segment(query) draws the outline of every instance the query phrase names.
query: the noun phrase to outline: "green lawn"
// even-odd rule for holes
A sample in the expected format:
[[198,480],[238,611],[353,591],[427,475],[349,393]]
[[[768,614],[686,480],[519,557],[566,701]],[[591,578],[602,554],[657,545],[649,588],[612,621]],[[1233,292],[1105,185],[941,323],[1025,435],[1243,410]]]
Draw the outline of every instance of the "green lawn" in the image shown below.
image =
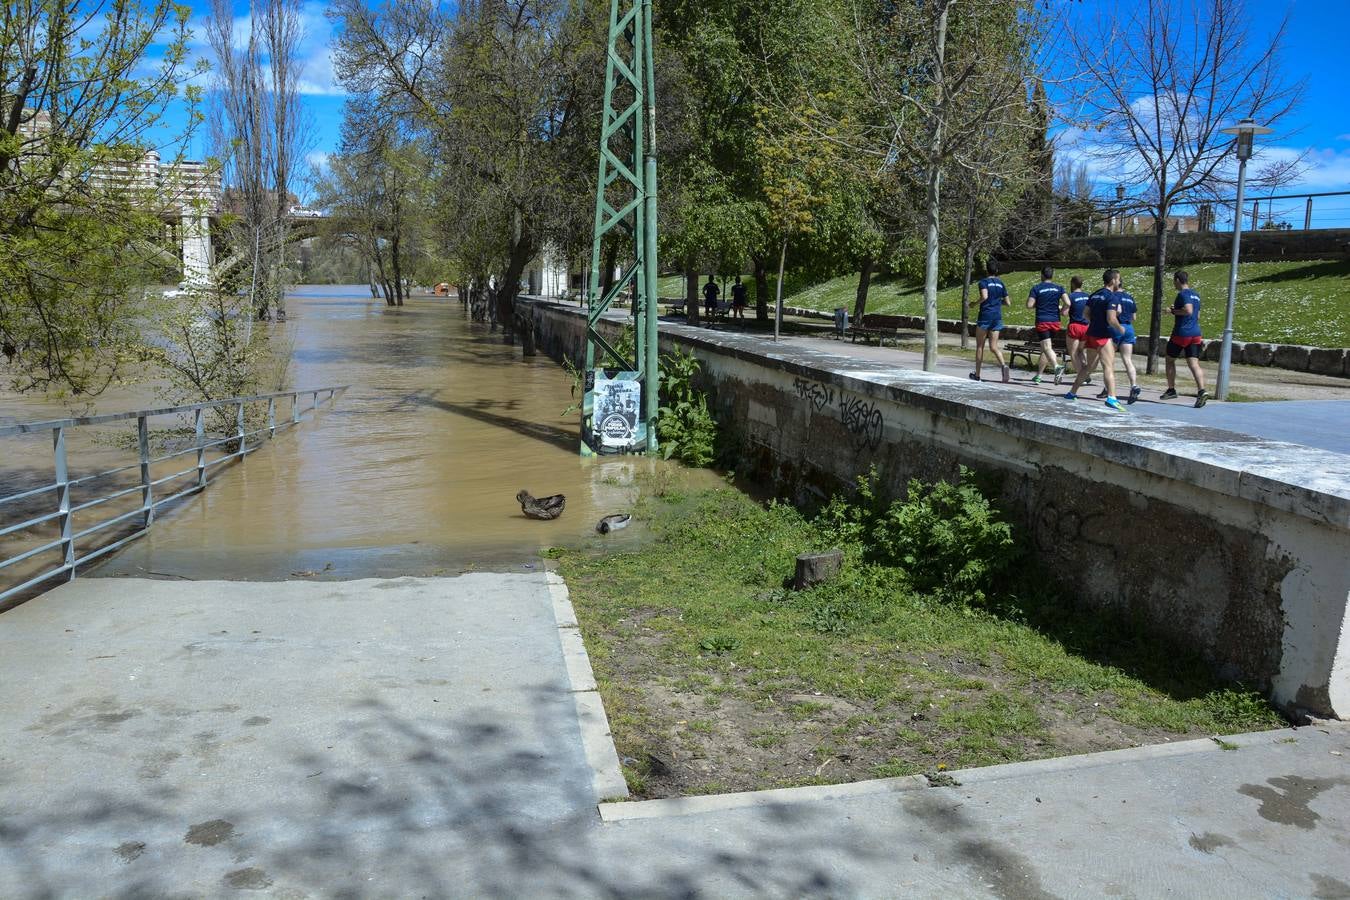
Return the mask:
[[[1235,315],[1235,340],[1256,341],[1350,348],[1350,261],[1246,263],[1240,266],[1238,299]],[[1229,266],[1225,263],[1200,263],[1188,268],[1203,302],[1202,323],[1206,335],[1218,337],[1222,329]],[[828,311],[840,305],[853,309],[858,276],[848,275],[807,286],[788,283],[787,305]],[[868,306],[869,312],[919,315],[923,314],[922,287],[886,278],[872,282]],[[1032,313],[1023,306],[1030,287],[1040,279],[1037,272],[1014,272],[1005,277],[1014,306],[1005,311],[1005,321],[1014,325],[1032,325]],[[1152,269],[1144,267],[1123,268],[1124,285],[1146,309],[1152,294]],[[959,319],[960,284],[941,289],[938,299],[939,317]],[[662,279],[661,296],[683,296],[682,280],[676,276]],[[1091,290],[1100,284],[1100,269],[1077,271]],[[1075,271],[1061,270],[1056,278],[1066,286]],[[753,298],[754,284],[747,280]],[[1173,291],[1167,283],[1169,301]]]
[[652,532],[645,544],[616,546],[599,538],[585,548],[554,550],[574,603],[630,786],[639,798],[741,790],[920,773],[941,777],[943,770],[1278,726],[1282,720],[1258,695],[1218,684],[1201,662],[1101,613],[1082,615],[1035,576],[999,602],[1006,613],[952,606],[912,587],[903,570],[867,563],[850,547],[844,570],[832,584],[799,594],[781,587],[796,554],[832,541],[825,527],[786,505],[763,506],[739,492],[725,489],[685,497],[643,497],[636,518]]

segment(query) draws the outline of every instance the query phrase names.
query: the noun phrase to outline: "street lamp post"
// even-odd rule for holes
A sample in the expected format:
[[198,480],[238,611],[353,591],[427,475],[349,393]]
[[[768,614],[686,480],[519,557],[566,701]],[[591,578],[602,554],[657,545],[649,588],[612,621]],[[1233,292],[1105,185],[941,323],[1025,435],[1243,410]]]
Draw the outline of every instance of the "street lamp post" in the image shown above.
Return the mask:
[[1244,118],[1236,126],[1222,129],[1222,133],[1236,136],[1236,150],[1239,161],[1237,192],[1235,203],[1233,237],[1226,310],[1216,389],[1216,398],[1221,401],[1227,400],[1231,362],[1233,327],[1242,223],[1246,163],[1253,155],[1254,136],[1272,133],[1272,129],[1255,124],[1252,118]]

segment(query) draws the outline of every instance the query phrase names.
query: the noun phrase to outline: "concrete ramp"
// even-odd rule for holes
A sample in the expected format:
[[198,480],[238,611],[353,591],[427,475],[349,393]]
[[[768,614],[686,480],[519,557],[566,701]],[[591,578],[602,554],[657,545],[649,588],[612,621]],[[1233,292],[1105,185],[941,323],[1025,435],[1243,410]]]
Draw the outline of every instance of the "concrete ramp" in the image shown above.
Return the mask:
[[585,755],[546,575],[482,575],[443,579],[261,583],[80,579],[4,615],[0,635],[0,810],[0,896],[199,896],[262,888],[278,896],[414,893],[446,896],[491,890],[508,877],[514,893],[522,884],[514,853],[597,820],[592,776]]

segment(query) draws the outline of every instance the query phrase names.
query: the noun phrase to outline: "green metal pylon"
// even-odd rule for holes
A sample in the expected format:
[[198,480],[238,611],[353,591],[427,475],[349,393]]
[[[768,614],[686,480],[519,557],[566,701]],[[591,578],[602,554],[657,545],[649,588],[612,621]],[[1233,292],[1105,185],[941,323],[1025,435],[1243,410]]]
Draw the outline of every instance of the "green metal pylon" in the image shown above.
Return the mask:
[[[583,456],[598,451],[598,440],[587,440],[600,432],[591,395],[599,371],[614,367],[633,374],[642,387],[636,443],[617,452],[654,452],[657,448],[656,424],[659,387],[657,322],[656,182],[654,75],[650,0],[611,0],[604,99],[591,264],[585,366],[586,396],[583,402]],[[595,326],[617,296],[631,286],[636,327],[634,345],[636,358],[630,361],[599,334]],[[614,231],[631,247],[631,254],[622,254],[622,272],[602,295],[602,242]]]

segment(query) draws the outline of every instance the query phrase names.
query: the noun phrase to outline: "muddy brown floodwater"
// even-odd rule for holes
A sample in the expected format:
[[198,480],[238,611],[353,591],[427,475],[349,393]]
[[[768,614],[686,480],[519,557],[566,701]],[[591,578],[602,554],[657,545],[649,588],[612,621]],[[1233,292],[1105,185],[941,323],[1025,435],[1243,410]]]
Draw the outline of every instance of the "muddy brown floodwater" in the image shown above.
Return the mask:
[[[522,359],[518,348],[505,346],[485,325],[470,323],[457,301],[419,297],[402,309],[389,309],[362,288],[304,287],[292,293],[291,318],[276,337],[293,342],[292,384],[298,388],[350,385],[335,406],[220,474],[204,493],[159,520],[151,532],[97,570],[97,574],[148,574],[194,578],[350,577],[453,573],[469,569],[535,566],[540,548],[578,541],[592,534],[600,516],[629,510],[644,474],[697,486],[718,483],[716,474],[639,458],[582,461],[578,455],[578,417],[561,415],[572,401],[568,376],[548,358]],[[566,511],[558,521],[542,522],[524,518],[514,497],[522,487],[535,495],[566,494]],[[636,540],[641,527],[611,536],[620,541]],[[99,412],[134,407],[103,402]]]

